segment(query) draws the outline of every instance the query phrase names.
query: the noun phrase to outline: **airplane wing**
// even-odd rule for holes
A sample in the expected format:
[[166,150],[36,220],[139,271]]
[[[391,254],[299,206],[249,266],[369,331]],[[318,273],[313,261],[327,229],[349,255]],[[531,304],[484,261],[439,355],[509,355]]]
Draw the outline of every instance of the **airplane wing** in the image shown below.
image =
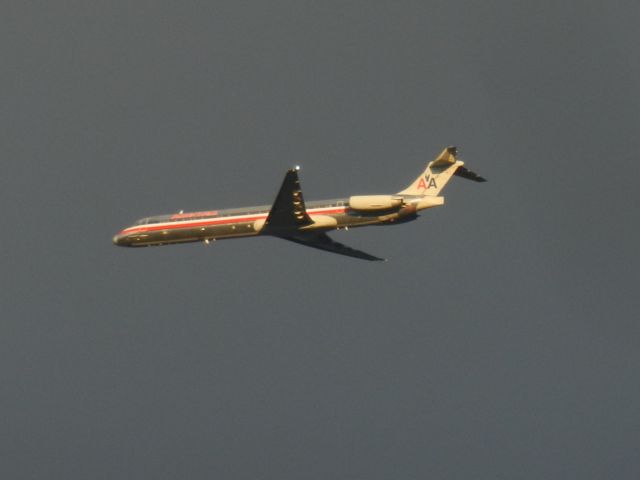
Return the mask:
[[265,231],[270,232],[277,230],[283,230],[305,226],[312,224],[313,222],[306,211],[298,176],[298,168],[288,170],[273,205],[265,222]]
[[311,247],[339,254],[367,260],[376,261],[384,260],[334,241],[325,232],[304,232],[297,229],[314,223],[306,211],[298,176],[298,169],[296,168],[288,171],[268,216],[265,222],[264,233],[272,235],[297,243]]
[[327,251],[334,253],[366,260],[375,261],[386,261],[385,259],[379,258],[366,253],[346,246],[333,240],[324,232],[303,232],[293,235],[279,236],[277,237],[307,246]]

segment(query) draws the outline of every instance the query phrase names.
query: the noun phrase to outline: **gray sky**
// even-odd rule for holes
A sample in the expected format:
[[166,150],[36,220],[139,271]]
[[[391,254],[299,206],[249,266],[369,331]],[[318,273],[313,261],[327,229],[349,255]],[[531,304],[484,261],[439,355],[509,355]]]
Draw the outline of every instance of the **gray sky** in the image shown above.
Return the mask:
[[[247,479],[640,478],[640,350],[637,188],[640,114],[639,7],[637,2],[329,2],[13,1],[0,10],[0,195],[4,209],[0,303],[0,476],[13,479],[214,478]],[[272,202],[286,168],[298,163],[306,199],[398,191],[449,143],[457,145],[468,166],[490,180],[485,185],[456,180],[446,188],[447,205],[408,225],[333,233],[337,240],[391,260],[385,264],[361,262],[269,238],[138,250],[114,248],[110,236],[139,217],[181,210],[220,208]]]

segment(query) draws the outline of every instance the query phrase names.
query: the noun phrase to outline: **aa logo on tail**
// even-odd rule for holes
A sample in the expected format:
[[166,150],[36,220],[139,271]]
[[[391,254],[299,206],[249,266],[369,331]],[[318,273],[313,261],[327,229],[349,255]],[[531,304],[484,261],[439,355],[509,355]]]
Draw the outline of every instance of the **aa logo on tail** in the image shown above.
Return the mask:
[[420,180],[417,186],[418,191],[419,190],[424,190],[432,188],[438,188],[436,183],[436,179],[431,177],[429,176],[431,175],[427,175],[420,179]]

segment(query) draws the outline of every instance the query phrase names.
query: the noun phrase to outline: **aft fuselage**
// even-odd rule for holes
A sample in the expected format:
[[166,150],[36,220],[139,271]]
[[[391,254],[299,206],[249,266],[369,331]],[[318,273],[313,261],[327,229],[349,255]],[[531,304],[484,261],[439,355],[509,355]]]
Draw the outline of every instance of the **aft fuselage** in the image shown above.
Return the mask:
[[[133,247],[152,246],[192,242],[208,242],[220,239],[256,236],[261,234],[272,205],[235,209],[215,210],[154,216],[141,219],[131,226],[124,229],[114,236],[113,241],[116,245]],[[349,198],[306,202],[306,211],[315,223],[301,228],[305,230],[321,230],[325,231],[379,224],[388,224],[401,223],[413,220],[417,217],[417,210],[443,204],[440,197],[433,197],[432,205],[420,205],[420,201],[424,202],[424,198],[407,198],[401,207],[379,211],[362,211],[349,208]]]

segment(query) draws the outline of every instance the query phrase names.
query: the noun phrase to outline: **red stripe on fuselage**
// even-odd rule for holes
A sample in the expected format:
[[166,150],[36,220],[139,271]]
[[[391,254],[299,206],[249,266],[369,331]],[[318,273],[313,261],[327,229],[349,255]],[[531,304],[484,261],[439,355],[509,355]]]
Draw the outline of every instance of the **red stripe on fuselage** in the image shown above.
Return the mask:
[[[239,215],[230,218],[218,217],[199,221],[166,223],[155,225],[149,225],[130,227],[121,231],[119,235],[126,235],[134,233],[142,233],[163,230],[176,230],[184,228],[193,228],[209,226],[242,223],[250,222],[267,218],[268,214],[252,215],[243,216]],[[332,214],[345,213],[346,207],[335,208],[322,210],[308,210],[307,212],[312,216],[316,214]]]

